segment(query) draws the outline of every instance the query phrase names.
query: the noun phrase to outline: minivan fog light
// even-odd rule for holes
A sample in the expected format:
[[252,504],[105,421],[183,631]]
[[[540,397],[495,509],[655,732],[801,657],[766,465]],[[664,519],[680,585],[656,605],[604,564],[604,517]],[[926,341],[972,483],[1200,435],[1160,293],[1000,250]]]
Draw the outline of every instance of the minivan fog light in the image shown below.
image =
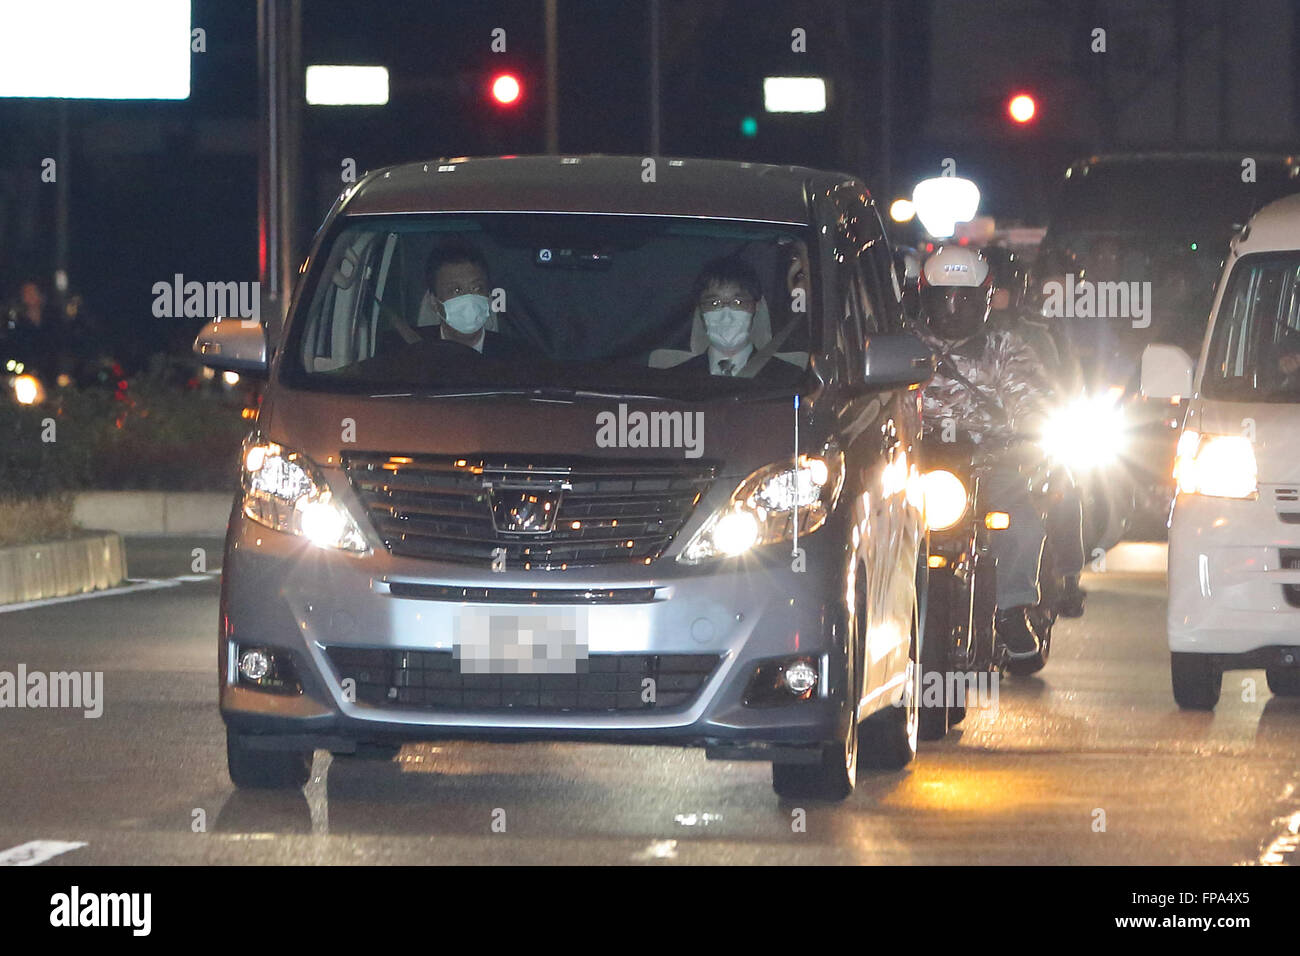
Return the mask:
[[252,649],[244,652],[239,659],[239,672],[245,679],[256,682],[261,680],[269,674],[271,667],[270,658],[266,651],[259,649]]
[[799,660],[785,669],[783,677],[784,683],[791,693],[797,696],[804,696],[816,686],[818,674],[816,670],[807,660]]
[[765,660],[757,665],[748,683],[743,700],[745,707],[775,707],[786,706],[812,700],[820,680],[820,663],[818,658],[804,655]]
[[263,692],[292,695],[302,693],[301,684],[290,652],[262,647],[236,647],[238,680],[241,685]]

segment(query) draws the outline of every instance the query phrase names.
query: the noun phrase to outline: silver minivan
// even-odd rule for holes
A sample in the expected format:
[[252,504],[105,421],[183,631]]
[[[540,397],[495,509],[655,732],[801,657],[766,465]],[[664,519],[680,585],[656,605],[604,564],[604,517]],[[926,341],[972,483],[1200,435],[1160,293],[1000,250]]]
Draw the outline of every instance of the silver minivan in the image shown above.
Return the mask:
[[880,217],[863,184],[844,174],[746,163],[618,157],[506,157],[431,161],[378,170],[345,191],[318,232],[276,342],[255,323],[218,319],[200,332],[194,351],[210,366],[266,376],[264,401],[243,452],[240,489],[229,522],[220,600],[219,681],[231,779],[240,787],[302,786],[317,748],[344,754],[430,740],[570,740],[702,746],[710,758],[771,761],[777,793],[842,798],[852,791],[859,762],[898,769],[915,754],[926,547],[918,474],[919,389],[932,373],[931,354],[901,328],[898,287]]

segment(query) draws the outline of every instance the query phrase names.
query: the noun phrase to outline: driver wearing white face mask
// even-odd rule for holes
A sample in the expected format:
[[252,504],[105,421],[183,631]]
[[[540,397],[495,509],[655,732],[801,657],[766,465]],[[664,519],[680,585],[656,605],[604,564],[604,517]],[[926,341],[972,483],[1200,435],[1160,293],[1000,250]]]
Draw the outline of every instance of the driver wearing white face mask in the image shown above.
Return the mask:
[[437,327],[439,339],[469,347],[487,357],[499,357],[509,353],[497,331],[497,317],[491,310],[490,289],[486,259],[472,246],[456,244],[434,247],[426,262],[425,277],[427,289],[416,323],[418,328]]

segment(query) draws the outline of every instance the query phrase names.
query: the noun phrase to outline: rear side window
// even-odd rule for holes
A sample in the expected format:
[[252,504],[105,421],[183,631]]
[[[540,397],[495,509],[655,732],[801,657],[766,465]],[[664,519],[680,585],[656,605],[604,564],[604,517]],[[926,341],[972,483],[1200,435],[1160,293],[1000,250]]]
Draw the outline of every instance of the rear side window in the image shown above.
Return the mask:
[[1216,318],[1203,376],[1202,391],[1207,398],[1234,401],[1278,402],[1300,402],[1300,252],[1281,255],[1252,256],[1241,259],[1231,273]]

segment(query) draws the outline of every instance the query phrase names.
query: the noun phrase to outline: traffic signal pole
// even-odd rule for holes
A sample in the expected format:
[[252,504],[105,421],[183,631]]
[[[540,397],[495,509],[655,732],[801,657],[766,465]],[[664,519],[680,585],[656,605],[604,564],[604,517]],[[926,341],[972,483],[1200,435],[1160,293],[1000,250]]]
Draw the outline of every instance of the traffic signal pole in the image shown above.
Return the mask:
[[557,69],[557,0],[545,0],[545,58],[546,80],[546,153],[555,155],[558,151],[558,92]]
[[661,109],[660,104],[660,19],[659,0],[649,0],[650,75],[649,80],[650,146],[649,152],[651,156],[658,156],[660,152],[661,127],[660,122]]
[[277,340],[289,301],[294,265],[298,154],[303,75],[301,60],[301,0],[258,0],[259,141],[258,250],[262,316],[273,342]]

